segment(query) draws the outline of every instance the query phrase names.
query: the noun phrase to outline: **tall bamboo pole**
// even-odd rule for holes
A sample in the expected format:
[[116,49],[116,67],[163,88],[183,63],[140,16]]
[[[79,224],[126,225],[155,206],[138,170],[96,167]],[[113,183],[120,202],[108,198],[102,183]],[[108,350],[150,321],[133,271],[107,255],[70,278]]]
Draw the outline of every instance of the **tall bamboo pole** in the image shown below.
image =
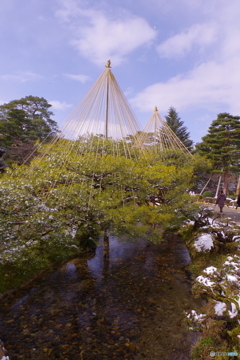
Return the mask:
[[217,187],[216,191],[215,198],[217,198],[220,186],[222,176],[220,175]]
[[229,171],[227,170],[225,170],[224,175],[224,192],[227,198],[228,195],[228,189],[229,175]]
[[[105,137],[107,140],[108,136],[108,123],[109,119],[108,121],[109,111],[109,72],[107,75],[107,86],[106,103],[106,107],[105,124]],[[110,69],[111,67],[111,63],[109,59],[105,67],[109,70],[107,71],[111,71]]]
[[203,188],[200,193],[201,196],[202,194],[209,183],[212,177],[212,174]]

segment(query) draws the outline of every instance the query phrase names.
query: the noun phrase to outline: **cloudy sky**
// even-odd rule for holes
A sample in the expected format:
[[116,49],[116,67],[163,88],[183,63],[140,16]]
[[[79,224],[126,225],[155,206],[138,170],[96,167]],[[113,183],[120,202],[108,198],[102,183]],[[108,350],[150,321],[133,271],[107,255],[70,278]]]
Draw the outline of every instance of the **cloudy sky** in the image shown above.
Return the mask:
[[167,115],[169,107],[173,106],[188,129],[192,140],[198,143],[207,132],[209,126],[219,112],[228,112],[233,115],[240,115],[240,0],[121,0],[1,0],[0,15],[0,104],[31,95],[46,98],[52,105],[52,109],[55,114],[54,118],[61,126],[102,72],[108,59],[112,61],[112,71],[129,102],[141,128],[143,128],[153,113],[153,108],[157,106],[162,116]]

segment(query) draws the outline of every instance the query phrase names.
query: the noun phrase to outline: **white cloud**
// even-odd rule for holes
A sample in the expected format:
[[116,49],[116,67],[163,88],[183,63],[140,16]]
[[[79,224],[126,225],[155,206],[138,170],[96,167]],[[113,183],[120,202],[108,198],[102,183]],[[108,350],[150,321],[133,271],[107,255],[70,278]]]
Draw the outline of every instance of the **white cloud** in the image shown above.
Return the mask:
[[94,62],[100,65],[104,64],[109,57],[116,66],[123,61],[127,55],[138,47],[147,43],[153,39],[155,35],[155,31],[151,28],[144,19],[139,18],[135,18],[124,20],[112,21],[103,16],[99,16],[92,20],[92,24],[81,30],[79,39],[72,41],[72,44],[78,49],[80,53]]
[[114,18],[99,10],[80,8],[74,0],[67,1],[62,1],[63,8],[57,12],[57,17],[71,28],[73,37],[71,44],[78,50],[80,54],[89,59],[90,61],[102,66],[109,58],[116,66],[125,60],[127,55],[141,46],[149,44],[156,36],[157,32],[149,25],[145,19],[127,14],[124,18],[121,14]]
[[58,10],[56,12],[56,16],[63,22],[70,22],[72,17],[76,16],[80,16],[81,11],[77,4],[76,0],[59,0],[60,4],[62,7]]
[[66,77],[74,80],[79,81],[83,83],[84,83],[90,79],[89,76],[81,74],[76,75],[72,74],[65,74]]
[[69,104],[65,102],[61,102],[56,100],[51,100],[53,101],[49,101],[49,102],[52,106],[53,109],[60,110],[64,110],[68,108],[71,108],[72,106],[72,104]]
[[[226,111],[236,115],[240,115],[239,87],[240,81],[240,44],[239,40],[240,36],[240,23],[238,17],[239,1],[234,0],[230,3],[225,3],[221,0],[219,4],[214,1],[214,7],[210,12],[205,14],[210,20],[201,25],[197,24],[193,25],[186,31],[178,34],[168,39],[158,47],[159,52],[162,57],[170,58],[177,57],[179,61],[176,67],[178,75],[170,78],[165,81],[160,81],[147,87],[140,92],[131,100],[131,104],[141,111],[153,111],[155,104],[161,112],[168,110],[170,106],[174,106],[178,111],[191,111],[200,109],[207,113],[212,112]],[[201,50],[204,49],[208,51],[201,51],[201,56],[191,57],[190,61],[196,64],[191,68],[187,61],[189,59],[184,59],[184,64],[190,69],[186,71],[181,70],[180,57],[189,53],[196,48]]]
[[2,75],[1,74],[0,79],[7,81],[22,82],[34,81],[41,80],[43,77],[40,75],[36,73],[29,71],[22,72],[20,71],[13,74],[8,74]]
[[240,78],[239,64],[239,60],[233,60],[226,63],[218,63],[214,61],[204,63],[198,66],[193,70],[187,73],[175,77],[165,82],[157,83],[148,87],[131,100],[131,104],[142,111],[153,111],[154,106],[158,106],[160,111],[167,111],[171,105],[179,111],[193,108],[211,110],[216,109],[221,105],[225,105],[228,111],[235,113],[240,113],[240,104],[238,99]]
[[160,44],[157,48],[157,50],[160,56],[165,58],[180,57],[184,56],[188,53],[194,48],[200,48],[201,50],[213,44],[217,39],[217,27],[215,23],[211,22],[206,24],[196,24],[192,26],[187,30],[169,38],[165,41]]
[[128,87],[124,92],[125,97],[127,97],[133,93],[133,88],[132,87]]

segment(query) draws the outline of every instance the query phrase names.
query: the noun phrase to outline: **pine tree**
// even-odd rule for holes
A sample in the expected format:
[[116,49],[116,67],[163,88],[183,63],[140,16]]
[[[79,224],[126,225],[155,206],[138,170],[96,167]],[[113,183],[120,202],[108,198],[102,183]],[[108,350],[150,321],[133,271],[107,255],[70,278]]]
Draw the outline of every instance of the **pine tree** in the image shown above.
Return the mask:
[[229,171],[234,172],[240,172],[240,116],[233,116],[228,113],[219,113],[216,120],[213,121],[208,130],[208,134],[202,138],[202,142],[196,145],[196,148],[199,153],[206,156],[206,158],[210,159],[212,163],[213,169],[216,171],[223,172],[224,180],[224,190],[226,195],[228,192],[228,183]]
[[168,114],[169,115],[165,116],[167,124],[178,137],[188,150],[191,151],[193,150],[193,141],[189,139],[189,135],[190,135],[185,126],[183,125],[184,123],[180,118],[174,107],[170,107],[169,110]]
[[43,98],[31,96],[28,96],[19,100],[15,100],[0,106],[0,145],[7,148],[7,156],[12,160],[21,163],[25,161],[33,153],[35,148],[34,144],[37,140],[46,142],[51,140],[51,139],[56,133],[58,129],[57,123],[50,117],[54,114],[48,109],[52,106]]

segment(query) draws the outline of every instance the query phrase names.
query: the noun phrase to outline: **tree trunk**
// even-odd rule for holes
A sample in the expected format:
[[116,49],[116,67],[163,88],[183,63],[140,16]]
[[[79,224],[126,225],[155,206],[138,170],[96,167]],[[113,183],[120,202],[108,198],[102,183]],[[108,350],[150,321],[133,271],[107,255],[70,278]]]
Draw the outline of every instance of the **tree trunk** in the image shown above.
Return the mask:
[[239,195],[240,193],[240,175],[239,175],[237,187],[236,194]]

